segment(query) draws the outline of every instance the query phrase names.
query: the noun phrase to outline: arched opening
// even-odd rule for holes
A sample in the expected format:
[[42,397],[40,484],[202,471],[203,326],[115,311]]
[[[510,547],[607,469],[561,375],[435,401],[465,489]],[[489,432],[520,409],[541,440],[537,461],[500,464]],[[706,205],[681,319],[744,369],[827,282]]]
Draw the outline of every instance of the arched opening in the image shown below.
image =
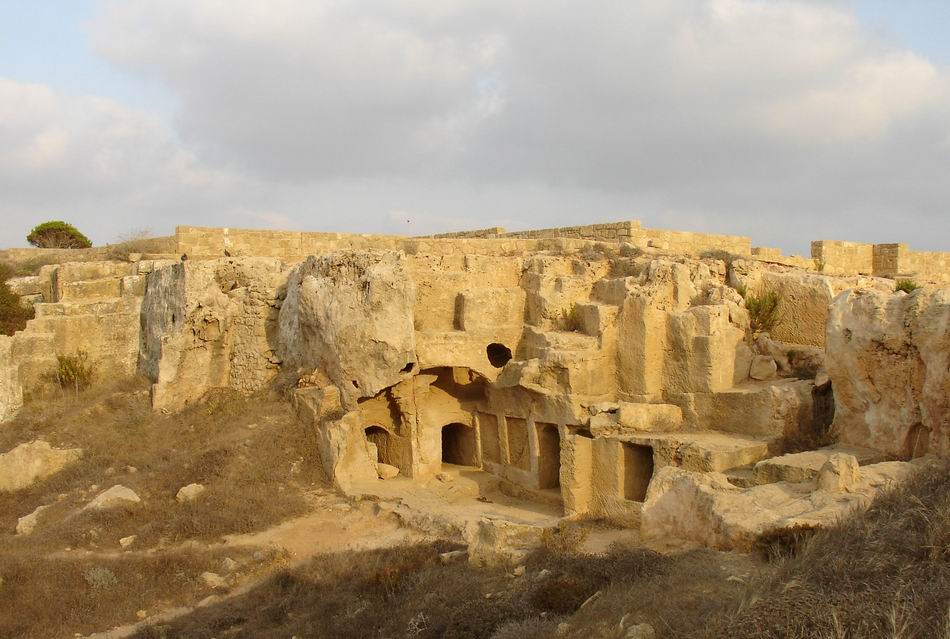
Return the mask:
[[512,351],[506,346],[499,343],[492,343],[487,346],[486,351],[488,359],[491,365],[496,368],[503,368],[512,358]]
[[[364,429],[364,431],[371,459],[379,463],[394,465],[389,432],[380,426],[373,425]],[[372,457],[375,453],[375,458]]]
[[552,489],[560,487],[560,436],[556,425],[537,423],[536,427],[538,439],[538,480],[540,489]]
[[477,449],[475,428],[459,423],[452,423],[442,427],[442,463],[473,467],[477,466]]

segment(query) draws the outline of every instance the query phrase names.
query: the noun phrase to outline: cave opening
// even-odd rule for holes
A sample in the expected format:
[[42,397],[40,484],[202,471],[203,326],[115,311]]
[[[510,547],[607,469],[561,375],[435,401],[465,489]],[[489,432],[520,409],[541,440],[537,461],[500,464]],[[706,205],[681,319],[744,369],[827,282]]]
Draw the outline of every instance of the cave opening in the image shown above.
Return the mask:
[[442,462],[462,466],[477,467],[477,448],[475,428],[459,423],[451,423],[443,426],[441,434],[442,446]]

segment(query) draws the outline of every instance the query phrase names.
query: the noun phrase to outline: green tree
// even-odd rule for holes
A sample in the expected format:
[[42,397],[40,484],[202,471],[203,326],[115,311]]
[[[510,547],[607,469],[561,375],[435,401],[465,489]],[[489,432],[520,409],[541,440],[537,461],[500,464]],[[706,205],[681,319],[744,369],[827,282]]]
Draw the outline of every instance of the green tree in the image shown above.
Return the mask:
[[63,221],[49,221],[35,226],[27,237],[28,242],[34,246],[42,248],[88,248],[92,246],[91,241],[77,229],[73,226]]

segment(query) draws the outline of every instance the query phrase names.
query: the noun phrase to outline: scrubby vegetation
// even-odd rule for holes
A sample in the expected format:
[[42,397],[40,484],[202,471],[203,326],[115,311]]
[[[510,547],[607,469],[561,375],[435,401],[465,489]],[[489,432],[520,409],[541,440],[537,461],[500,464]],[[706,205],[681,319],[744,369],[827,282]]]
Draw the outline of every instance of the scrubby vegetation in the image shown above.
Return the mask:
[[28,320],[33,318],[34,312],[32,306],[26,306],[21,303],[19,296],[14,293],[5,282],[13,276],[12,270],[7,265],[0,265],[0,335],[12,335],[16,332],[24,329]]
[[755,334],[772,331],[781,319],[781,297],[777,290],[766,288],[756,293],[748,291],[745,287],[740,287],[739,291],[745,301],[745,305],[749,313],[751,332]]
[[95,366],[90,362],[88,353],[83,350],[78,350],[72,354],[56,355],[57,365],[50,377],[64,390],[71,390],[77,393],[86,389],[92,384],[95,376]]
[[74,226],[59,220],[45,222],[34,227],[27,237],[27,241],[33,246],[41,248],[65,248],[69,249],[88,248],[92,246],[92,242]]
[[157,254],[173,252],[176,248],[170,238],[164,237],[155,237],[149,229],[141,229],[126,233],[118,237],[116,243],[109,245],[105,258],[110,260],[127,261],[132,254]]
[[902,279],[897,281],[895,287],[895,292],[902,291],[909,294],[918,289],[922,287],[912,280],[906,279]]
[[438,554],[452,547],[438,543],[378,551],[324,556],[301,568],[284,571],[247,594],[137,635],[138,639],[220,637],[310,637],[342,639],[397,637],[491,639],[546,639],[553,637],[622,639],[625,626],[651,623],[658,638],[706,639],[719,638],[759,639],[873,637],[928,639],[948,637],[950,617],[950,467],[944,462],[919,475],[914,481],[879,498],[870,510],[829,530],[817,531],[806,527],[789,533],[765,535],[760,545],[768,559],[705,550],[663,555],[641,548],[616,548],[604,555],[582,555],[569,546],[543,548],[527,559],[525,574],[518,576],[503,568],[476,568],[465,563],[441,564]]

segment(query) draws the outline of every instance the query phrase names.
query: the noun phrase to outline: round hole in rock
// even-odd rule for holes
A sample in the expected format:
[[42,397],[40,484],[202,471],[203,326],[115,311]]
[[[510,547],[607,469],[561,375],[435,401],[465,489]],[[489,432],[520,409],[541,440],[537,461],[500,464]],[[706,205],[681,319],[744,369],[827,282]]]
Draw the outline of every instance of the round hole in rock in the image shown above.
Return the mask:
[[486,351],[489,362],[496,368],[503,368],[512,358],[512,351],[506,346],[499,343],[492,343],[487,346]]

